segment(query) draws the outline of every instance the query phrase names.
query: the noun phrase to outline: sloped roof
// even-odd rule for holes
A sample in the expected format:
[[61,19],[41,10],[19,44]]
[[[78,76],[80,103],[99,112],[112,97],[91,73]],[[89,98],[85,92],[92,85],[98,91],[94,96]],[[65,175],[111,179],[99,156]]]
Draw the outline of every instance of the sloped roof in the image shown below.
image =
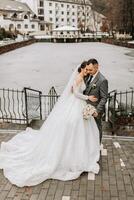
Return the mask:
[[23,3],[12,0],[0,0],[0,10],[3,10],[7,11],[5,10],[9,11],[24,12],[24,11],[27,12],[29,11],[33,13],[33,12],[26,3]]

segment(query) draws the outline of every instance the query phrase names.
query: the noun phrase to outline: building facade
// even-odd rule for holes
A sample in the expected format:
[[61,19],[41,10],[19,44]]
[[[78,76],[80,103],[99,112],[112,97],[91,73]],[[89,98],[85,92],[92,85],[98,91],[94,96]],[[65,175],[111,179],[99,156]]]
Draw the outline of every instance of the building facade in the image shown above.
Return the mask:
[[3,28],[7,31],[17,31],[21,33],[22,34],[27,34],[30,32],[35,32],[39,30],[39,20],[37,16],[35,14],[30,8],[27,4],[14,1],[10,0],[0,0],[0,27]]
[[92,10],[92,5],[90,1],[91,0],[18,0],[22,2],[26,2],[29,6],[36,14],[40,20],[39,30],[46,30],[48,33],[54,29],[59,27],[66,26],[70,26],[79,28],[83,31],[96,32],[100,31],[100,27],[102,26],[102,21],[105,17],[102,15]]

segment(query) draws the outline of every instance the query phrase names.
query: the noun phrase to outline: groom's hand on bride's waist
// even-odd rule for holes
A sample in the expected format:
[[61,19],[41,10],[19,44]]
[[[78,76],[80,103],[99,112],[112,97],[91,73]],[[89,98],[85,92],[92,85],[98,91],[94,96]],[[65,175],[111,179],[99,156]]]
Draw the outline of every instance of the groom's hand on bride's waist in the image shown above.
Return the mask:
[[95,102],[99,100],[93,95],[91,95],[90,94],[89,99],[91,102]]

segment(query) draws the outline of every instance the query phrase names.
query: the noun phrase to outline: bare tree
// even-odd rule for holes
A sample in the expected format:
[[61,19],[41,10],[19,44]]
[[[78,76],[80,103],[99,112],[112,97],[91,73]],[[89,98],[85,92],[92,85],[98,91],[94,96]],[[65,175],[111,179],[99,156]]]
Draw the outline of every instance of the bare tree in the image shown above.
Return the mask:
[[134,0],[91,0],[93,9],[95,12],[95,10],[105,15],[106,16],[109,23],[109,28],[114,38],[114,32],[127,33],[131,34],[134,40]]

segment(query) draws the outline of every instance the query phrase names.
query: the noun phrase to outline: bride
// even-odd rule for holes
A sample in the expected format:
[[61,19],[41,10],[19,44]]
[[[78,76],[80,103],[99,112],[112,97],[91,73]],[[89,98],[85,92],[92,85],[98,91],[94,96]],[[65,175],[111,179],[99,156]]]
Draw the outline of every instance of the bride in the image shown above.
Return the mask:
[[83,115],[82,112],[87,100],[91,98],[90,96],[82,95],[85,88],[84,78],[87,74],[86,67],[86,62],[83,62],[79,68],[77,67],[73,73],[64,91],[47,119],[44,123],[40,130],[34,130],[29,128],[13,137],[12,139],[7,142],[2,142],[0,152],[0,169],[3,169],[4,175],[11,183],[16,185],[19,187],[36,185],[48,179],[56,179],[65,181],[75,179],[79,177],[82,172],[92,172],[97,174],[99,171],[99,166],[97,162],[99,160],[100,154],[99,132],[95,121],[93,115],[87,120],[83,119]]

